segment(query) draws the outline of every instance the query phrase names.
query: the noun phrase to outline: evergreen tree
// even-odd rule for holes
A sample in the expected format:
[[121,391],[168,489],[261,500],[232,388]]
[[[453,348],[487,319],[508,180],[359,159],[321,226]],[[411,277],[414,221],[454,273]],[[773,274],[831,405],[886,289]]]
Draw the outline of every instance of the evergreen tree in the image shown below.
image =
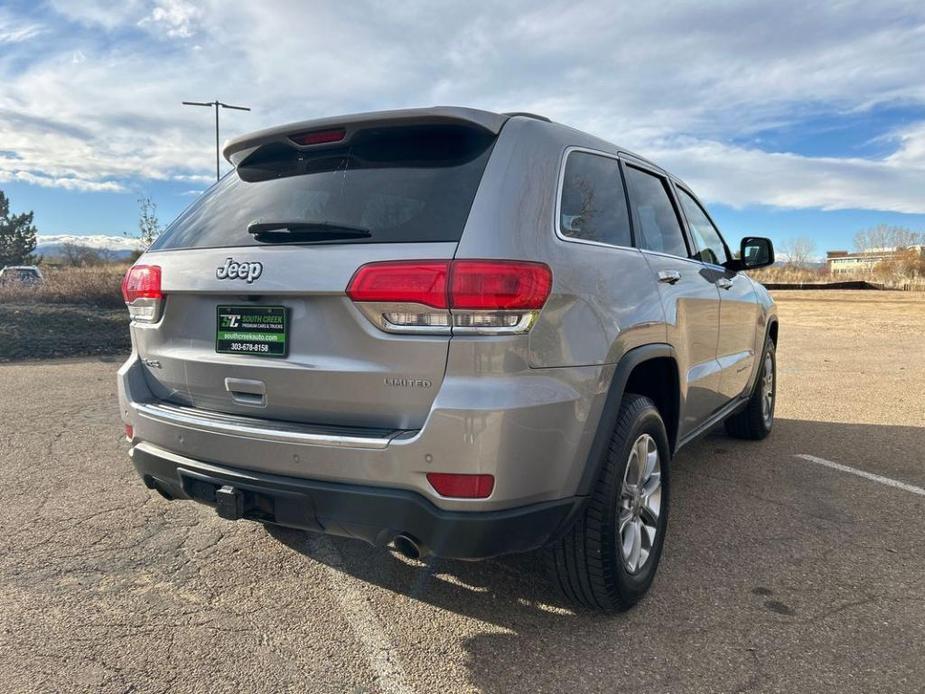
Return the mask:
[[35,258],[32,254],[37,244],[36,236],[37,230],[33,223],[33,211],[16,215],[11,215],[9,201],[4,193],[0,190],[0,266],[31,264],[35,262]]

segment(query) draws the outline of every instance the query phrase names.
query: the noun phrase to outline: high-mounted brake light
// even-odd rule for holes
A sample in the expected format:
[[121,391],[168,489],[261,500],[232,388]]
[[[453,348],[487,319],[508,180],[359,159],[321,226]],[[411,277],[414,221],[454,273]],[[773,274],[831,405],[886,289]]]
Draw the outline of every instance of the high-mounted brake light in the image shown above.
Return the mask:
[[346,133],[344,128],[336,129],[316,131],[291,135],[290,140],[300,145],[312,145],[338,142],[343,140]]
[[460,498],[486,498],[490,496],[493,490],[495,476],[487,474],[427,473],[426,477],[433,488],[443,497]]
[[551,270],[543,263],[507,260],[423,260],[419,261],[389,261],[372,263],[362,266],[355,274],[347,288],[347,294],[373,323],[388,332],[452,334],[510,334],[523,333],[529,330],[549,295],[552,283]]
[[161,286],[161,268],[156,265],[135,265],[128,270],[122,282],[122,294],[132,320],[137,322],[148,323],[155,322],[159,319],[163,298]]

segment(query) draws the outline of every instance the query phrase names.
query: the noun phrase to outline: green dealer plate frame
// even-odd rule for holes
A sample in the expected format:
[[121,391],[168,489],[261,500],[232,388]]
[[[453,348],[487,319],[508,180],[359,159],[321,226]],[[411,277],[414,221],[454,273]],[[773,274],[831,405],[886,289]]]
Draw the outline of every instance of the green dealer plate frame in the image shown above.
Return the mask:
[[288,353],[288,309],[284,306],[240,305],[218,305],[216,315],[216,329],[215,352],[226,354],[243,354],[266,357],[286,357]]

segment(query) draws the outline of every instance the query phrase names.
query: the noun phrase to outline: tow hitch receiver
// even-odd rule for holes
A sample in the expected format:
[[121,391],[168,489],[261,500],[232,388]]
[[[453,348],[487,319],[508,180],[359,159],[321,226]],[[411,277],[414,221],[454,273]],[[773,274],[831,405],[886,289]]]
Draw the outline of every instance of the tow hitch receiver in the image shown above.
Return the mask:
[[244,514],[243,494],[233,486],[229,485],[224,485],[215,491],[215,496],[217,504],[217,513],[221,518],[229,520],[236,520],[242,518]]

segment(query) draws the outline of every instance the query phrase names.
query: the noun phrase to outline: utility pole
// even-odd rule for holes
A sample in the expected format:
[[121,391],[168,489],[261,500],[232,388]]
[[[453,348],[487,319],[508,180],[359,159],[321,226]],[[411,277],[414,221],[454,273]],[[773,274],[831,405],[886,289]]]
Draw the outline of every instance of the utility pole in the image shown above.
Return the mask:
[[248,111],[252,110],[248,107],[234,106],[216,100],[211,102],[202,102],[182,101],[183,105],[210,107],[215,109],[215,147],[216,169],[216,180],[218,181],[220,177],[220,162],[219,139],[219,107],[236,110]]

